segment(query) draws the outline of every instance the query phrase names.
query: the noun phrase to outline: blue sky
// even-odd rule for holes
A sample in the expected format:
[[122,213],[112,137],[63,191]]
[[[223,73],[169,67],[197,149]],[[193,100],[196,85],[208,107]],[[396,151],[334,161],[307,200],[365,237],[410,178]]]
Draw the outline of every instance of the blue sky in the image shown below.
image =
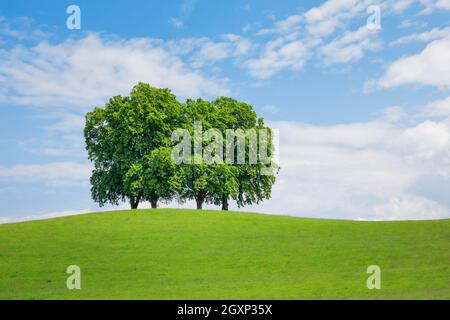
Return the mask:
[[[443,218],[450,217],[450,57],[450,0],[357,1],[353,0],[305,1],[217,1],[195,0],[171,1],[29,1],[15,0],[0,5],[0,222],[87,212],[100,209],[90,198],[89,174],[91,167],[86,155],[82,134],[84,114],[96,106],[100,106],[113,94],[126,94],[138,80],[173,89],[180,99],[228,95],[248,102],[275,128],[280,130],[280,159],[282,168],[271,200],[244,210],[304,216],[378,220]],[[81,8],[81,30],[68,30],[66,8],[73,3]],[[374,4],[380,11],[380,29],[369,29],[367,8]]]

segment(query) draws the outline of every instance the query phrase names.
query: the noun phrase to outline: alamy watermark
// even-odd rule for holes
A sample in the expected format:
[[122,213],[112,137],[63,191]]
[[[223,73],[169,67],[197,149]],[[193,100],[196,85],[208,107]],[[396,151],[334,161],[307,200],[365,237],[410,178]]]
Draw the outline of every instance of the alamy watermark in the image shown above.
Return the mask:
[[[201,121],[195,121],[193,137],[187,129],[179,128],[172,133],[172,140],[178,142],[174,147],[172,151],[172,159],[175,164],[261,164],[269,166],[273,164],[279,164],[279,130],[275,129],[262,128],[256,129],[226,129],[225,134],[217,128],[211,128],[204,132]],[[263,170],[263,174],[270,175],[274,173],[271,169],[267,167],[267,170]],[[203,143],[207,143],[206,147]]]
[[72,290],[77,289],[75,290],[80,290],[81,288],[81,270],[79,266],[77,265],[71,265],[67,267],[66,272],[66,273],[71,275],[67,278],[66,283],[67,289]]
[[380,30],[381,28],[381,10],[380,6],[376,5],[371,5],[367,8],[366,13],[370,15],[367,19],[366,24],[367,28],[370,30]]
[[67,7],[66,12],[69,16],[66,21],[66,25],[69,30],[77,30],[81,29],[81,10],[79,6],[77,5],[71,5]]
[[367,269],[367,274],[371,274],[368,278],[366,284],[368,289],[372,290],[375,289],[381,289],[381,270],[379,266],[377,265],[370,265]]

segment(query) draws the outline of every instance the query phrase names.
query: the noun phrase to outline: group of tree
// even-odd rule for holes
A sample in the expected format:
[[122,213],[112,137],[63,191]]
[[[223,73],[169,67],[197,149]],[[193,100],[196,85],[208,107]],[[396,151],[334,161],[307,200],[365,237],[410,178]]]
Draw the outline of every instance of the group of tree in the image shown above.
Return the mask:
[[[115,205],[128,200],[132,209],[136,209],[141,202],[148,201],[154,209],[161,200],[167,202],[175,199],[181,202],[196,200],[197,209],[201,209],[204,203],[220,205],[223,210],[228,210],[229,200],[235,200],[239,207],[257,203],[270,198],[278,167],[272,160],[274,148],[270,133],[267,140],[269,162],[241,163],[237,161],[218,163],[209,163],[195,158],[195,154],[190,155],[188,162],[176,163],[173,158],[174,147],[180,142],[173,139],[173,133],[178,129],[184,129],[194,137],[194,123],[201,123],[204,131],[214,127],[222,132],[224,141],[226,130],[264,129],[271,133],[270,129],[264,123],[263,118],[258,118],[251,105],[226,97],[221,97],[213,101],[187,99],[186,103],[181,103],[169,89],[159,89],[144,83],[138,83],[132,90],[129,96],[113,96],[103,108],[97,107],[91,112],[87,113],[84,133],[89,159],[93,162],[94,168],[90,179],[92,197],[101,207],[107,203]],[[200,145],[206,148],[209,142],[206,138]],[[247,146],[246,161],[250,153]],[[233,152],[233,158],[238,155]],[[268,169],[272,174],[267,174]]]

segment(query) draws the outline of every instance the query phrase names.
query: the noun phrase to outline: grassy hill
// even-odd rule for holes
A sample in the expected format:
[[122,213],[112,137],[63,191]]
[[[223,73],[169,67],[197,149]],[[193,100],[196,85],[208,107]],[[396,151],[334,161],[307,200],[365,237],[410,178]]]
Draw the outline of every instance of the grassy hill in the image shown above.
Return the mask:
[[[121,211],[100,213],[5,225],[0,225],[0,299],[89,299],[93,298],[192,299],[266,299],[355,298],[372,299],[389,298],[450,299],[450,220],[390,222],[363,222],[313,219],[230,212],[159,209],[155,210]],[[82,290],[66,290],[66,267],[73,264],[80,266],[82,275]],[[369,291],[366,286],[366,268],[374,264],[380,266],[382,273],[382,289]]]

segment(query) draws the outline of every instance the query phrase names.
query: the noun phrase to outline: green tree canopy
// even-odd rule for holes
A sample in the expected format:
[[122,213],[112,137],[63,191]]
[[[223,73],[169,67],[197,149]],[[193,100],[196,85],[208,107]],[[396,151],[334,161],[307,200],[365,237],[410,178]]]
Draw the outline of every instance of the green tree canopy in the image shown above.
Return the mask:
[[149,163],[155,163],[162,168],[161,158],[168,162],[163,166],[171,167],[170,158],[163,155],[168,153],[159,147],[170,147],[173,143],[170,138],[171,132],[180,126],[183,120],[180,104],[172,93],[167,89],[158,89],[142,83],[135,86],[128,97],[116,96],[111,98],[104,108],[96,108],[86,115],[86,124],[84,132],[89,159],[93,162],[94,168],[91,178],[91,190],[93,199],[102,206],[107,203],[116,204],[127,199],[134,210],[140,202],[146,200],[155,203],[160,198],[170,197],[174,192],[167,192],[168,184],[172,185],[173,181],[164,185],[160,184],[155,190],[147,184],[154,185],[155,177],[148,179],[148,174],[154,171],[154,167]]
[[[272,188],[278,168],[273,161],[273,143],[271,129],[264,125],[263,118],[258,118],[251,105],[226,97],[222,97],[210,102],[201,99],[195,100],[188,100],[184,106],[186,117],[186,127],[194,141],[192,148],[194,151],[188,163],[181,166],[183,181],[180,196],[181,200],[195,199],[198,209],[202,209],[203,202],[221,205],[223,210],[228,210],[229,200],[235,199],[239,207],[251,204],[258,203],[263,200],[270,198]],[[214,128],[219,130],[222,141],[217,149],[221,149],[223,163],[206,163],[204,157],[208,147],[216,138],[208,139],[208,131]],[[201,123],[203,133],[200,137],[203,154],[201,161],[195,161],[198,156],[195,152],[195,139],[200,138],[195,133],[195,122]],[[244,139],[245,147],[245,153],[244,163],[239,163],[238,138]],[[266,161],[262,161],[259,154],[260,144],[267,146]],[[251,137],[247,135],[247,131],[254,133],[256,144],[250,144]],[[250,155],[253,150],[256,157],[256,162],[251,164]],[[230,130],[238,134],[229,136],[226,130]],[[268,132],[265,136],[260,135],[260,130]],[[229,157],[230,162],[227,161],[227,154],[232,151]],[[228,148],[229,142],[234,145]]]
[[[257,115],[249,104],[225,97],[219,98],[211,102],[203,99],[189,99],[183,104],[178,102],[176,96],[167,89],[159,89],[140,82],[132,90],[129,96],[116,96],[110,99],[104,108],[96,108],[86,115],[85,138],[89,158],[94,164],[91,180],[92,198],[102,206],[107,203],[117,204],[121,201],[129,201],[132,209],[136,209],[141,201],[149,201],[154,208],[160,200],[167,201],[176,198],[180,201],[195,200],[199,209],[206,203],[221,205],[223,210],[228,210],[229,200],[235,200],[239,207],[256,203],[270,198],[272,187],[278,167],[273,161],[273,141],[271,131]],[[188,161],[180,164],[173,161],[174,146],[180,141],[173,140],[173,133],[179,129],[184,129],[190,139],[188,143],[189,148]]]

